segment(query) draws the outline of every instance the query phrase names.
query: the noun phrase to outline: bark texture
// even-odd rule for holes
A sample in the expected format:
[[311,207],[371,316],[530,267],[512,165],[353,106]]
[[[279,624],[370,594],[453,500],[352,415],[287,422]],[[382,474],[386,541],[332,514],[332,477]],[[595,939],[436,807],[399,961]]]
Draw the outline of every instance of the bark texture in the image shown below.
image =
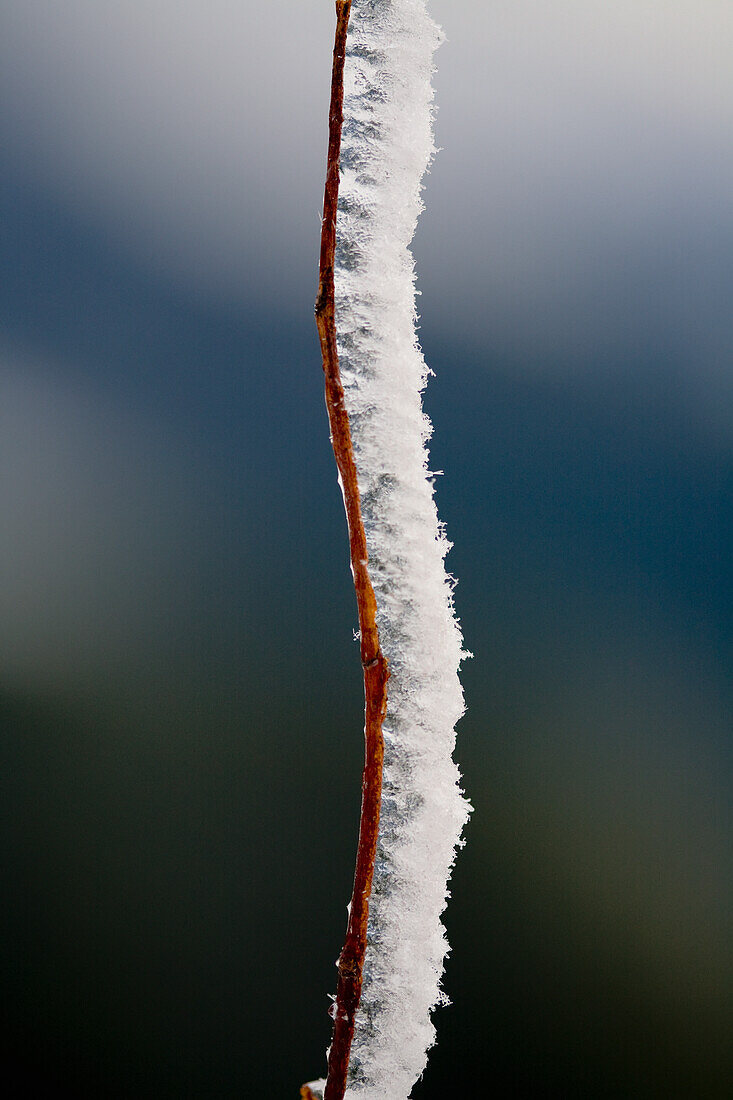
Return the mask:
[[[329,1054],[324,1100],[344,1100],[356,1013],[361,995],[367,938],[368,913],[377,845],[381,799],[384,746],[382,727],[386,711],[389,669],[379,643],[376,600],[368,568],[367,542],[362,517],[356,466],[339,365],[336,336],[334,274],[341,138],[343,119],[343,81],[347,31],[351,10],[351,0],[336,0],[337,23],[334,48],[329,123],[329,143],[323,214],[318,293],[315,310],[325,377],[325,392],[333,449],[339,473],[347,518],[351,561],[358,611],[365,696],[365,758],[362,783],[361,816],[354,882],[345,942],[339,958],[333,1036]],[[307,1100],[314,1095],[305,1085],[300,1094]]]

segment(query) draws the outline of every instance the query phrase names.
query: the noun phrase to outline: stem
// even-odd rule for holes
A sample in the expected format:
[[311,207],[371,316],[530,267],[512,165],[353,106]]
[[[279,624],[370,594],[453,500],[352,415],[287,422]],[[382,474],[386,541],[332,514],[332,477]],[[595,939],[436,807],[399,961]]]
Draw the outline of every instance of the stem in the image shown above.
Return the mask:
[[384,746],[382,727],[387,705],[388,664],[380,648],[376,619],[376,600],[369,574],[366,536],[362,518],[357,473],[339,366],[336,337],[334,273],[341,137],[343,118],[343,77],[347,34],[352,0],[336,0],[337,22],[333,58],[328,155],[323,214],[318,293],[315,309],[325,377],[325,390],[333,450],[339,472],[347,517],[352,572],[357,600],[365,696],[365,761],[363,770],[361,815],[354,883],[345,942],[338,961],[338,979],[332,1043],[330,1048],[324,1100],[343,1100],[345,1090],[356,1015],[361,995],[363,967],[367,941],[368,912],[376,852],[381,801]]

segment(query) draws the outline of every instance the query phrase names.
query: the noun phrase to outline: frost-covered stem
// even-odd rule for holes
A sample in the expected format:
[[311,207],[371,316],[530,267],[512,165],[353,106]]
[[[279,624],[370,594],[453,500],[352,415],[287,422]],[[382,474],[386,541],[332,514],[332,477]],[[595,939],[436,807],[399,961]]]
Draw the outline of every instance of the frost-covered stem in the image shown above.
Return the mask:
[[421,182],[433,154],[433,54],[442,37],[423,0],[344,0],[338,3],[317,318],[322,347],[331,433],[348,518],[352,568],[359,610],[366,702],[366,753],[359,849],[346,941],[341,955],[328,1080],[304,1085],[303,1099],[356,1100],[407,1100],[436,1036],[430,1012],[447,999],[440,988],[447,943],[440,918],[448,895],[447,882],[468,812],[453,755],[456,723],[464,711],[458,668],[465,654],[453,604],[453,582],[443,563],[450,546],[436,509],[427,447],[431,426],[421,406],[428,373],[416,334],[415,271],[410,246],[422,205]]
[[334,274],[341,137],[343,117],[343,81],[346,40],[352,0],[336,0],[337,23],[333,59],[328,155],[321,240],[319,288],[315,311],[322,352],[326,397],[332,440],[347,516],[352,571],[358,608],[365,695],[365,759],[362,783],[362,804],[354,884],[345,943],[339,958],[334,1030],[328,1061],[328,1073],[324,1100],[344,1100],[356,1013],[360,1002],[367,937],[368,911],[374,871],[381,801],[384,746],[382,728],[387,702],[388,666],[380,647],[376,619],[376,601],[368,569],[368,555],[349,420],[340,374],[336,335]]

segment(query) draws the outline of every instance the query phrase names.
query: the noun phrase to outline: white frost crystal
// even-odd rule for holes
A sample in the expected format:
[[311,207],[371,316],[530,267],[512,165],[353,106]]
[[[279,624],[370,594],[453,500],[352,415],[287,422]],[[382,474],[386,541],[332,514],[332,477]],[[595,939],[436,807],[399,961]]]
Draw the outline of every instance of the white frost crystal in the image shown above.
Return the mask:
[[421,208],[421,181],[433,153],[431,75],[440,31],[427,14],[425,0],[354,0],[347,43],[336,266],[336,318],[339,356],[355,452],[381,643],[391,669],[385,727],[384,789],[361,1004],[357,1018],[347,1094],[360,1100],[406,1100],[425,1066],[435,1034],[429,1014],[444,997],[439,988],[447,944],[440,916],[447,900],[447,882],[468,811],[453,758],[455,724],[465,709],[457,671],[464,653],[444,560],[450,545],[437,518],[426,446],[431,431],[420,400],[428,372],[417,342],[413,259],[409,248]]

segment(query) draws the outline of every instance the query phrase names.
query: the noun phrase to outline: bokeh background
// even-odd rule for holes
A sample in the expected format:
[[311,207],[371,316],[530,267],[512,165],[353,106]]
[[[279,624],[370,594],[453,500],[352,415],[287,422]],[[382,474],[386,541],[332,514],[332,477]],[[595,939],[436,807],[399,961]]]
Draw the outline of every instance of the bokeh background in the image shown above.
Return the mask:
[[[251,0],[2,0],[0,7],[0,656],[3,1038],[15,1096],[294,1098],[302,1081],[321,1074],[355,844],[361,752],[361,691],[343,514],[329,445],[313,316],[333,15],[329,0],[276,4]],[[439,1043],[414,1097],[724,1098],[733,1095],[733,845],[731,750],[733,379],[733,6],[721,0],[431,0],[448,40],[438,54],[438,145],[416,244],[423,348],[436,375],[427,391],[439,507],[455,545],[449,560],[468,648],[464,677],[468,706],[456,750],[475,810],[453,879],[446,988],[454,1003],[438,1013]]]

